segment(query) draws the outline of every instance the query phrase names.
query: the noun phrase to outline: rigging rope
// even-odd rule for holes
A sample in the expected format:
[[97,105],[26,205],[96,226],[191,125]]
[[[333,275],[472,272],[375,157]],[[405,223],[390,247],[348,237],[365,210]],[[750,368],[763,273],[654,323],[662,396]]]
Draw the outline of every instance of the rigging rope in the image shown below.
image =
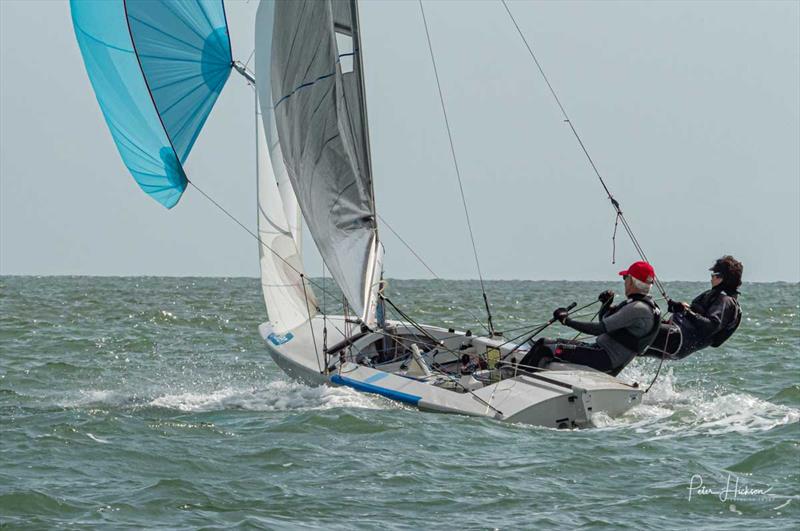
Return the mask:
[[[463,389],[464,392],[471,395],[477,400],[502,416],[503,412],[493,406],[459,381],[459,379],[454,375],[441,368],[442,366],[434,361],[432,364],[426,364],[432,373],[436,373],[437,377],[443,377],[455,385]],[[394,334],[389,333],[384,330],[376,330],[376,333],[392,339],[405,348],[406,345],[411,346],[416,344],[413,340]],[[448,348],[444,344],[439,344],[436,349],[441,348],[457,357],[454,361],[457,364],[461,354]],[[396,360],[390,360],[384,363],[391,363]],[[377,369],[381,364],[374,366]],[[412,377],[405,375],[406,379]]]
[[[523,341],[519,343],[503,357],[506,358],[510,356],[515,352],[523,345],[530,341],[534,337],[553,324],[556,320],[552,319],[534,328],[506,341],[495,348],[499,348],[517,340],[527,335],[528,337]],[[577,309],[573,309],[576,303],[572,303],[567,309],[569,314],[575,314],[595,304],[600,301],[595,300]]]
[[655,383],[659,375],[663,365],[663,363],[666,358],[666,354],[662,353],[662,354],[658,367],[657,371],[653,379],[645,391],[645,394],[648,393]]
[[415,251],[394,229],[379,213],[378,218],[394,235],[431,274],[437,279],[441,280],[440,278],[432,269]]
[[327,371],[329,366],[327,336],[328,336],[327,321],[327,317],[326,294],[324,290],[325,282],[326,278],[325,271],[325,265],[323,261],[322,268],[323,301],[322,307],[323,309],[322,313],[323,317],[323,353],[325,364],[325,370]]
[[301,281],[303,284],[303,290],[307,312],[309,317],[308,322],[311,331],[311,335],[314,348],[315,352],[315,356],[319,369],[320,374],[324,373],[322,366],[319,355],[319,350],[317,346],[316,337],[314,330],[312,321],[312,317],[310,311],[308,296],[305,284],[305,275],[301,274]]
[[487,313],[488,327],[491,336],[494,336],[494,329],[490,307],[484,283],[474,236],[473,232],[457,159],[443,95],[429,31],[422,0],[419,0],[419,4],[434,72],[440,101],[448,136],[451,154],[457,177],[462,203],[464,210],[479,278],[485,307]]
[[[617,214],[617,222],[621,221],[623,226],[635,248],[642,260],[649,262],[648,258],[633,232],[622,211],[619,202],[614,198],[599,171],[596,165],[568,115],[555,90],[549,80],[536,56],[516,20],[510,10],[505,0],[500,0],[504,7],[547,86],[562,113],[565,122],[568,124],[601,184]],[[663,296],[667,297],[666,291],[659,279],[655,276],[654,281],[657,287]],[[616,234],[616,223],[615,225],[615,236]]]
[[442,343],[433,336],[419,324],[394,304],[389,298],[384,296],[383,299],[386,302],[404,319],[415,328],[420,331],[423,335],[432,341],[436,344],[448,350]]
[[[316,282],[308,278],[300,271],[284,258],[275,250],[269,246],[256,234],[209,195],[187,178],[187,183],[193,187],[218,209],[256,240],[259,244],[272,253],[294,272],[302,279],[309,284],[321,290],[326,289]],[[315,306],[315,311],[323,312],[319,306]]]
[[[412,254],[437,280],[445,281],[435,273],[432,269],[420,256],[396,231],[380,214],[377,215],[380,220],[390,231]],[[486,330],[491,334],[491,332],[483,322],[468,308],[464,308],[476,322],[480,326]]]

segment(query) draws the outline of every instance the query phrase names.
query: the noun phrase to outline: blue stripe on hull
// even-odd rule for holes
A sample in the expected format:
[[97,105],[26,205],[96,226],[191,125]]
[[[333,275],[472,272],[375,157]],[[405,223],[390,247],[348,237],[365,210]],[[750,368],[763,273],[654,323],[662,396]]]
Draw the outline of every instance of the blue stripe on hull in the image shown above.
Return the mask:
[[385,397],[391,399],[410,404],[416,406],[421,399],[421,397],[389,389],[341,376],[337,374],[331,377],[331,382],[338,385],[348,386],[359,391],[377,394]]

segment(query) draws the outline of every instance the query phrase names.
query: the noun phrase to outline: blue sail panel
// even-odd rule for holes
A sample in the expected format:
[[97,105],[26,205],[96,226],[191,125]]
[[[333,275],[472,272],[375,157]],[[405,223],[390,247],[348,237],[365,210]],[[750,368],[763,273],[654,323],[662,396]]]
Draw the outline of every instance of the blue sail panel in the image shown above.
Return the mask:
[[137,53],[145,79],[168,136],[180,161],[184,162],[230,74],[232,62],[230,42],[222,0],[125,0],[126,13],[132,42]]
[[178,202],[188,183],[183,167],[191,149],[229,75],[232,62],[230,44],[222,0],[71,0],[71,11],[75,33],[94,92],[122,159],[141,189],[169,209]]
[[165,132],[148,91],[131,41],[122,1],[71,0],[71,11],[75,33],[94,92],[122,159],[141,189],[167,208],[171,208],[178,202],[187,184],[186,176]]

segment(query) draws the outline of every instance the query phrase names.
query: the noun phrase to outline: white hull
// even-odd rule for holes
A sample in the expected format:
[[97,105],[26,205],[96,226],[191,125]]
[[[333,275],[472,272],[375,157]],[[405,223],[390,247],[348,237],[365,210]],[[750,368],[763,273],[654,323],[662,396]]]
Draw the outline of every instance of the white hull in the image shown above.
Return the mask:
[[[272,358],[289,376],[310,385],[330,385],[350,387],[361,392],[373,393],[429,411],[487,417],[505,421],[559,428],[588,426],[593,413],[602,412],[612,417],[620,415],[641,401],[643,391],[606,374],[580,366],[561,364],[551,370],[520,374],[511,374],[497,382],[486,381],[484,385],[469,391],[456,384],[457,376],[426,376],[405,369],[408,363],[387,363],[373,367],[352,362],[360,356],[369,356],[385,336],[369,333],[357,335],[343,363],[338,363],[340,354],[332,354],[327,363],[333,370],[325,371],[326,360],[322,359],[323,316],[317,316],[288,333],[280,335],[275,334],[270,323],[261,324],[260,330]],[[502,345],[502,341],[424,325],[425,332],[445,345],[444,349],[424,344],[426,340],[416,329],[404,323],[389,322],[394,334],[404,338],[403,345],[419,339],[427,361],[444,364],[457,362],[454,352],[485,356],[487,349]],[[345,320],[340,316],[327,316],[328,346],[332,352],[344,340]],[[503,355],[515,346],[510,344],[499,347]],[[519,349],[518,357],[524,356],[524,349]],[[359,327],[352,325],[357,333]]]

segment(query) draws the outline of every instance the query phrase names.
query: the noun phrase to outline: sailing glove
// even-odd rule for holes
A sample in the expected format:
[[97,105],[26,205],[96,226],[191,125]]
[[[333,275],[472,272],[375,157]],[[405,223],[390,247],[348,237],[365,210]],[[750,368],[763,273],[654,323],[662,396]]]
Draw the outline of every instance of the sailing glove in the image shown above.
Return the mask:
[[671,298],[667,300],[668,311],[675,314],[681,313],[685,312],[686,309],[682,302],[672,300]]
[[612,301],[614,298],[615,294],[613,290],[608,290],[601,292],[598,296],[598,300],[605,305]]
[[558,321],[560,321],[563,325],[567,318],[569,313],[567,309],[562,307],[557,309],[553,312],[553,319]]

